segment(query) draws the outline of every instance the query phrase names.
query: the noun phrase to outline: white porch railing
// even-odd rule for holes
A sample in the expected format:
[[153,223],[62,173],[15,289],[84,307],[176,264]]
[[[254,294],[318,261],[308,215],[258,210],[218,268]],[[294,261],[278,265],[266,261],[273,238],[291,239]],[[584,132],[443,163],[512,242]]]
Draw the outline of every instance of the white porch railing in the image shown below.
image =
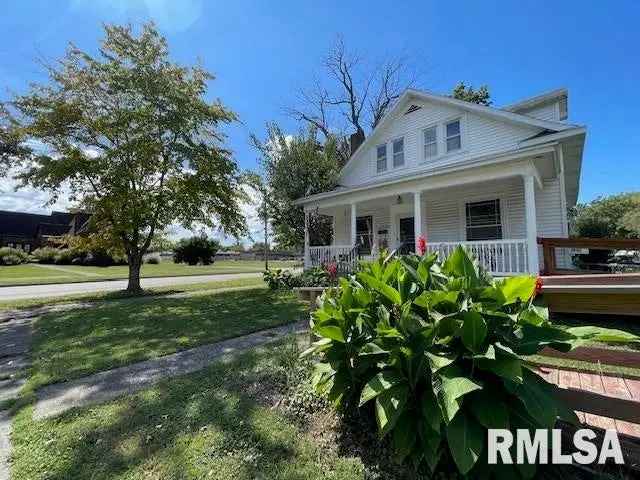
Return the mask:
[[506,239],[504,240],[470,241],[460,242],[439,242],[427,244],[427,252],[438,252],[441,258],[448,256],[457,246],[462,244],[470,250],[477,258],[480,264],[487,270],[494,275],[510,275],[528,273],[527,256],[527,241],[523,239]]
[[352,255],[353,247],[349,245],[337,245],[335,246],[317,246],[309,247],[309,257],[311,266],[320,266],[327,263],[333,262],[352,261],[351,257]]
[[[446,258],[457,246],[462,244],[474,254],[482,266],[494,275],[512,275],[528,273],[527,248],[527,241],[523,239],[506,239],[504,240],[470,241],[458,242],[443,242],[427,243],[427,252],[438,252],[441,259]],[[309,247],[309,254],[310,266],[319,266],[331,262],[347,264],[355,264],[354,251],[353,247],[348,245],[339,245],[335,246],[321,246]],[[365,255],[360,258],[365,260],[374,258],[379,251],[375,248],[371,255]]]

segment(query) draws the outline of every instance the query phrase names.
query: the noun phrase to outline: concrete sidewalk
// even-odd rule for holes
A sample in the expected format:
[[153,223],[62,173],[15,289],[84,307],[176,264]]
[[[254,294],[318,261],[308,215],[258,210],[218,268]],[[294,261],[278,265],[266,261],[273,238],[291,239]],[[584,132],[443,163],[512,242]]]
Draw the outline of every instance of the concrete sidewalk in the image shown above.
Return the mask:
[[34,419],[40,419],[57,415],[72,408],[105,401],[140,390],[166,378],[189,373],[205,368],[214,361],[226,358],[235,353],[241,352],[250,348],[272,342],[292,333],[302,333],[308,329],[308,321],[303,321],[285,325],[197,347],[191,349],[102,372],[67,382],[54,384],[41,388],[37,393],[37,401],[34,408]]
[[[127,280],[114,280],[112,281],[101,281],[57,284],[18,286],[0,287],[0,301],[5,301],[26,299],[54,297],[88,293],[124,290],[127,285]],[[239,279],[261,277],[262,273],[257,272],[253,273],[221,274],[144,278],[141,281],[142,288],[147,288],[175,286],[216,281],[234,280]]]

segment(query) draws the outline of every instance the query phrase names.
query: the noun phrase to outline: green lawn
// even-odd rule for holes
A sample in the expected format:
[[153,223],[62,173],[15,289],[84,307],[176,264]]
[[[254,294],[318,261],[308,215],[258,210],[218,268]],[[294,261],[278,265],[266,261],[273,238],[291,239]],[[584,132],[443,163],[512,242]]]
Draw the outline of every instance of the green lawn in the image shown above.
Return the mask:
[[29,391],[40,386],[83,376],[96,372],[168,354],[195,346],[245,334],[298,320],[303,317],[305,307],[291,294],[271,292],[262,286],[238,291],[213,292],[181,298],[170,298],[159,296],[96,302],[95,307],[47,314],[35,322],[32,349],[32,366],[27,387]]
[[[14,266],[0,266],[0,286],[59,283],[95,281],[121,279],[128,277],[128,266],[124,266],[98,267],[69,265],[51,265],[25,264]],[[147,264],[143,265],[141,273],[143,277],[156,277],[240,273],[263,272],[265,262],[249,260],[222,260],[208,266],[191,266],[184,264],[175,264],[170,261],[164,261],[156,265]],[[297,266],[300,262],[290,261],[275,261],[270,263],[270,267],[277,268],[292,267]]]
[[284,385],[291,361],[297,359],[297,351],[283,346],[272,346],[247,352],[228,364],[217,363],[200,372],[165,381],[148,390],[107,403],[73,410],[53,419],[38,421],[32,420],[32,407],[24,407],[14,419],[12,439],[13,445],[12,478],[24,480],[64,479],[87,480],[162,480],[166,479],[267,480],[348,480],[364,478],[364,468],[359,458],[340,457],[336,449],[320,445],[318,437],[285,416],[274,406],[286,389]]

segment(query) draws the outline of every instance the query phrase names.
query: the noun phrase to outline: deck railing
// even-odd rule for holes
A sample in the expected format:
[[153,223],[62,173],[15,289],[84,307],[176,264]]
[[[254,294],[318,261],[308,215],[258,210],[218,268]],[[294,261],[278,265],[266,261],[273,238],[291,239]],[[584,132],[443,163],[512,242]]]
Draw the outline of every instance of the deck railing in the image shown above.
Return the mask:
[[309,247],[309,252],[310,266],[315,267],[325,265],[329,263],[335,263],[340,273],[347,273],[353,270],[356,265],[358,254],[357,248],[349,245],[338,245],[336,246],[319,246]]
[[469,241],[459,242],[436,242],[427,244],[427,252],[438,252],[441,258],[447,257],[458,245],[462,245],[469,249],[474,255],[482,266],[491,273],[495,275],[511,275],[528,273],[527,256],[527,241],[523,239],[505,239],[503,240]]

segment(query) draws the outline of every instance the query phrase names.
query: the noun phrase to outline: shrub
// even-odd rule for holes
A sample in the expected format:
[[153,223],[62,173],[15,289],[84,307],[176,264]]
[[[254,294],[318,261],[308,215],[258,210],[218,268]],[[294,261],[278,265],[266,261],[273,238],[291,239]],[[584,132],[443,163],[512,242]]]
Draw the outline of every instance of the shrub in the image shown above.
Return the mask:
[[153,264],[155,265],[160,264],[160,258],[156,256],[150,256],[144,261],[148,264]]
[[554,397],[554,389],[528,366],[521,357],[538,353],[545,345],[564,352],[586,341],[637,342],[640,338],[624,332],[593,327],[558,328],[550,323],[547,309],[532,303],[538,289],[535,277],[524,276],[495,280],[480,268],[464,247],[458,247],[443,263],[439,262],[435,254],[424,256],[386,257],[365,265],[357,275],[341,279],[339,288],[328,289],[320,299],[320,308],[312,314],[311,329],[320,338],[306,353],[319,357],[313,380],[316,389],[338,407],[349,410],[360,408],[361,414],[375,416],[380,436],[388,436],[398,457],[416,468],[459,472],[472,478],[506,474],[505,478],[530,478],[536,473],[533,466],[487,465],[485,448],[488,428],[552,428],[558,418],[575,421],[575,415]]
[[2,247],[0,250],[0,265],[16,265],[30,262],[30,257],[28,253],[24,252],[23,250],[10,247]]
[[220,247],[219,243],[213,239],[209,239],[205,236],[195,236],[188,239],[180,240],[174,249],[174,263],[186,263],[190,265],[196,265],[199,263],[206,265],[213,263],[215,255]]
[[305,271],[300,274],[295,275],[288,270],[278,269],[274,269],[263,272],[263,277],[270,289],[274,290],[298,288],[299,287],[328,287],[336,284],[336,280],[335,271],[333,276],[323,268],[319,267],[315,267]]
[[267,283],[268,287],[272,290],[288,289],[293,288],[293,276],[289,270],[277,269],[271,269],[263,272],[263,280]]
[[59,253],[59,249],[52,247],[40,247],[32,252],[32,254],[36,259],[38,263],[45,264],[51,264],[55,263],[56,257]]
[[55,258],[55,263],[61,265],[70,265],[74,259],[81,256],[77,250],[65,248],[66,249],[59,249],[57,254]]

